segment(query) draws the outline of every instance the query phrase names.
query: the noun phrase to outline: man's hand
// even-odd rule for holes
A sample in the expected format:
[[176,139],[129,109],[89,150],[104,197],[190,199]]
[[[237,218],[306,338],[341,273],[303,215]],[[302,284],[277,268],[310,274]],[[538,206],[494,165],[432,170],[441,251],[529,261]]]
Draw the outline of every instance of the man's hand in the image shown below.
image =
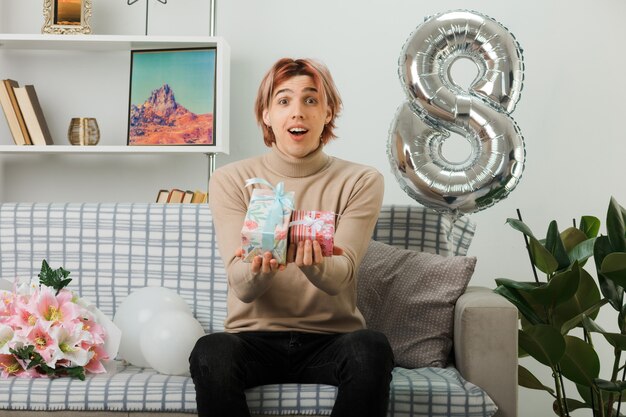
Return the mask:
[[[292,242],[289,246],[287,254],[287,262],[293,262],[298,266],[308,266],[320,264],[323,262],[323,257],[320,244],[317,240],[310,240],[300,241],[297,245]],[[333,256],[338,256],[343,255],[344,250],[334,245],[333,250]]]
[[[270,273],[274,273],[277,271],[281,271],[285,269],[285,265],[279,265],[277,261],[272,256],[272,252],[266,251],[263,256],[259,255],[255,256],[251,264],[252,272],[254,274],[262,273],[265,274]],[[243,259],[243,254],[244,252],[242,248],[236,249],[235,256]]]

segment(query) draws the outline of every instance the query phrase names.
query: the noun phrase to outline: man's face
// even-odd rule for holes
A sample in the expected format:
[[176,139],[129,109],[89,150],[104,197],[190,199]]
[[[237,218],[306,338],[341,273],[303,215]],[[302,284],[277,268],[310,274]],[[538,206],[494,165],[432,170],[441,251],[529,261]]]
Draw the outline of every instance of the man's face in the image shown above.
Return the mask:
[[291,78],[276,86],[268,109],[263,112],[263,122],[271,128],[275,136],[278,149],[285,154],[297,158],[303,158],[318,148],[320,144],[320,137],[325,124],[331,120],[332,113],[325,100],[322,100],[321,94],[317,89],[311,77],[304,75],[300,75]]

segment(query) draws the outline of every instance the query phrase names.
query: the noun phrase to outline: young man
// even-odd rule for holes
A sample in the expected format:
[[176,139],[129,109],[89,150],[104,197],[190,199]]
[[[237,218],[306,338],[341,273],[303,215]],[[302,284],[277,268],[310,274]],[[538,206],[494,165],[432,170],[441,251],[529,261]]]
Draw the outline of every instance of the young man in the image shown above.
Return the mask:
[[[212,175],[209,198],[220,251],[226,265],[229,284],[227,317],[224,332],[205,336],[198,341],[190,357],[191,371],[196,390],[199,416],[224,417],[250,416],[243,390],[259,385],[294,382],[337,385],[338,393],[331,416],[386,416],[393,358],[389,343],[383,334],[365,329],[364,319],[356,307],[356,275],[359,264],[366,251],[382,203],[384,178],[375,169],[335,158],[324,153],[324,145],[334,137],[334,122],[341,108],[341,100],[329,72],[322,64],[306,59],[295,60],[284,58],[275,63],[261,82],[255,106],[256,117],[263,131],[265,144],[272,149],[264,155],[224,166]],[[274,185],[284,181],[285,190],[295,192],[295,209],[332,211],[337,214],[333,257],[323,257],[317,240],[289,246],[286,265],[281,265],[267,252],[248,263],[242,262],[241,231],[252,191],[245,183],[249,178],[262,178]]]

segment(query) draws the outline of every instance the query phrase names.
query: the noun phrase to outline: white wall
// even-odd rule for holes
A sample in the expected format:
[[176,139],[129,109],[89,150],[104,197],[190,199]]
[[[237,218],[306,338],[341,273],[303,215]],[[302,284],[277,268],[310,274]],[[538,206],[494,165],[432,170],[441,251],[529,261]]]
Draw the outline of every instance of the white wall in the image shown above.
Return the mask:
[[[217,158],[219,165],[265,151],[251,111],[258,84],[265,70],[277,59],[284,56],[317,58],[327,63],[344,98],[345,110],[338,122],[340,139],[328,146],[329,154],[375,166],[386,176],[385,203],[412,204],[391,175],[385,151],[388,129],[395,110],[405,97],[397,77],[397,58],[406,39],[425,16],[451,9],[473,9],[491,16],[508,27],[523,47],[526,68],[523,94],[513,115],[525,137],[527,156],[526,168],[520,184],[509,197],[490,208],[470,216],[479,226],[470,252],[479,258],[473,283],[493,287],[495,277],[532,280],[521,236],[503,223],[520,208],[528,224],[542,234],[551,219],[557,219],[563,229],[582,214],[593,214],[603,219],[611,194],[626,206],[624,121],[626,85],[623,79],[626,56],[621,50],[626,2],[620,0],[516,1],[318,0],[314,2],[287,0],[217,0],[217,34],[226,38],[232,49],[231,76],[231,156]],[[190,188],[205,187],[206,167],[203,157],[121,156],[83,158],[56,156],[2,157],[0,164],[0,201],[152,201],[158,188],[173,187]],[[53,96],[45,110],[55,137],[64,138],[69,116],[90,113],[114,127],[115,135],[126,135],[127,74],[107,74],[107,63],[98,68],[88,65],[77,69],[83,74],[93,70],[88,83],[76,84],[74,76],[56,72],[54,85],[48,80],[55,58],[51,56],[50,65],[32,66],[17,73],[0,73],[0,78],[13,78],[37,85],[41,96],[63,84],[70,92],[62,96],[63,103],[79,102],[73,113],[54,106]],[[170,0],[166,6],[151,0],[150,34],[208,35],[208,0]],[[93,28],[96,33],[143,34],[144,0],[129,8],[124,1],[94,0]],[[0,5],[0,32],[38,33],[42,22],[41,0],[1,0]],[[520,407],[522,416],[550,415],[550,397],[521,388]],[[11,143],[5,123],[0,123],[0,144]],[[119,100],[114,105],[98,97],[111,95],[111,89]],[[544,384],[552,385],[548,374],[540,371]],[[609,364],[604,364],[602,374],[608,378]],[[10,63],[0,61],[0,68],[12,68]],[[614,328],[613,318],[604,325]]]

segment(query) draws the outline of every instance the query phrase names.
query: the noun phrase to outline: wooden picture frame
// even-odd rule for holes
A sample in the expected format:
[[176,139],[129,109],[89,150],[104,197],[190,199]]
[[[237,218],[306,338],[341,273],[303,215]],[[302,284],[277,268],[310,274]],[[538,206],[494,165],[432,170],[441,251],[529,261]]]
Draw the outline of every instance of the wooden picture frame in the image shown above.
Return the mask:
[[217,47],[199,47],[193,48],[139,50],[131,50],[130,90],[128,118],[128,132],[127,145],[132,146],[216,146],[215,134],[217,81]]
[[44,0],[44,5],[43,9],[44,17],[44,24],[42,28],[42,33],[47,34],[91,34],[90,20],[92,13],[92,0]]

